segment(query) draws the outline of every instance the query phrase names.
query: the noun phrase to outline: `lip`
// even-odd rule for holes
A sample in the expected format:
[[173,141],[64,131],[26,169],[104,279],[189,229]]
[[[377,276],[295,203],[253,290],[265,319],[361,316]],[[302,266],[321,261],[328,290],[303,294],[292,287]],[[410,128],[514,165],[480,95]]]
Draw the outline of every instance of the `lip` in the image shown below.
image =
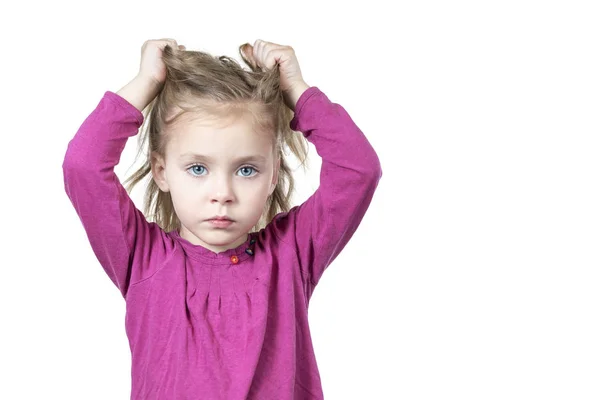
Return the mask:
[[209,222],[215,227],[221,228],[225,228],[231,225],[234,221],[226,219],[211,219],[207,221]]
[[211,218],[210,217],[209,221],[217,220],[218,221],[229,221],[234,222],[229,217],[225,216],[215,216]]

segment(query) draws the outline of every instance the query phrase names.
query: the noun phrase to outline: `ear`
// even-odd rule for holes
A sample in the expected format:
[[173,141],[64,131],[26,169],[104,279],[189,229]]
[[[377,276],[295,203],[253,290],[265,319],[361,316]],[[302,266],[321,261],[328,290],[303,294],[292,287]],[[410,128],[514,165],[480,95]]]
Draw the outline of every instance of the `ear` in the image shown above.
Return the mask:
[[152,151],[151,164],[151,169],[154,180],[162,192],[169,192],[169,188],[168,183],[166,179],[166,164],[164,158],[157,153]]

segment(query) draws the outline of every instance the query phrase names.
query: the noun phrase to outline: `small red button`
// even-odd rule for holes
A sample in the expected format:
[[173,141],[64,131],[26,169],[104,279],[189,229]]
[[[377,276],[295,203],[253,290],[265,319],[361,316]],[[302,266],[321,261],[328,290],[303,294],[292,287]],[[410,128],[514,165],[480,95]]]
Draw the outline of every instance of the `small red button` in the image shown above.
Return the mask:
[[237,264],[239,260],[237,256],[236,255],[232,255],[231,257],[231,261],[235,264]]

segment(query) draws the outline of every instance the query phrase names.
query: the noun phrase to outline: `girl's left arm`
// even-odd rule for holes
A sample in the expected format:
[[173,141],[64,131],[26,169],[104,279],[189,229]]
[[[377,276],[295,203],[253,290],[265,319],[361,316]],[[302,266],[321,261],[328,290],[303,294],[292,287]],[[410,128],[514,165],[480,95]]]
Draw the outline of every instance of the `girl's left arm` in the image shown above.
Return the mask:
[[319,88],[311,86],[301,94],[295,106],[295,116],[289,123],[292,129],[303,133],[307,140],[314,144],[317,152],[322,159],[319,187],[306,201],[284,213],[279,214],[274,220],[271,227],[282,241],[294,247],[298,257],[302,273],[313,286],[317,284],[326,268],[338,255],[348,242],[358,227],[369,206],[382,174],[381,164],[375,151],[365,136],[341,105],[331,102]]

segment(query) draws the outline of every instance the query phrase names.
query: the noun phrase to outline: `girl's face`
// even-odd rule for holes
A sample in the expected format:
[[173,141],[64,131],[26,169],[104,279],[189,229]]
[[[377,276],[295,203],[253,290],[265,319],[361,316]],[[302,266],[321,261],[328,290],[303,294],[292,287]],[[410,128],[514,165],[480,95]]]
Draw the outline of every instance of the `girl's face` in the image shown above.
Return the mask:
[[[254,132],[248,119],[241,118],[225,126],[211,124],[205,121],[194,121],[181,124],[168,133],[169,137],[166,152],[166,161],[156,154],[152,159],[152,171],[154,180],[162,191],[170,192],[176,214],[181,222],[180,236],[194,244],[200,245],[217,253],[239,246],[247,240],[247,234],[259,220],[268,197],[275,188],[280,161],[275,159],[272,148],[272,136]],[[225,228],[216,227],[207,220],[215,216],[226,216],[235,221]]]

